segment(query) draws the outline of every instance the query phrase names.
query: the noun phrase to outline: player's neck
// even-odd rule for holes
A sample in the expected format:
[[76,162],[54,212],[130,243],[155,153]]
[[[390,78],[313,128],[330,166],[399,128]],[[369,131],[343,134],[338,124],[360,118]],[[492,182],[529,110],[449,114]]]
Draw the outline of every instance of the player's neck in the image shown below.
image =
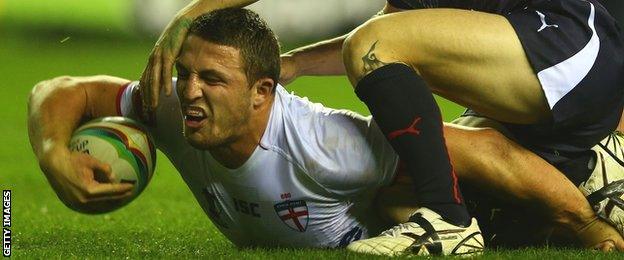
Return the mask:
[[210,149],[209,151],[214,158],[223,166],[232,169],[236,169],[242,166],[251,156],[259,144],[268,125],[269,120],[274,99],[256,110],[252,116],[247,127],[247,131],[235,141],[227,145]]

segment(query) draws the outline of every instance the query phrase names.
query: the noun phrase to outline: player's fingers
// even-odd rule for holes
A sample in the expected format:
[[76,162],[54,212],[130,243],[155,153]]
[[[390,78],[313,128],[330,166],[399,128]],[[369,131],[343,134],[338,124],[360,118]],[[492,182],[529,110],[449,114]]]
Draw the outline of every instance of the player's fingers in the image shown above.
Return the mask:
[[192,19],[182,18],[177,20],[171,29],[164,33],[163,44],[163,48],[161,66],[162,77],[160,79],[166,95],[169,96],[173,91],[171,80],[174,62],[178,55],[186,38],[186,36],[189,30]]
[[115,177],[111,167],[108,163],[105,163],[94,158],[92,158],[90,162],[93,168],[94,169],[99,171],[102,173],[106,174],[108,179],[109,178],[114,179],[114,177]]
[[624,241],[623,239],[619,239],[619,240],[614,241],[615,246],[615,250],[620,251],[620,252],[624,251]]
[[596,246],[596,250],[597,249],[603,252],[609,252],[614,251],[615,247],[615,245],[612,240],[602,241],[599,245]]
[[95,197],[88,200],[91,202],[112,201],[114,201],[126,199],[132,197],[133,193],[132,190],[122,194],[109,196],[103,197]]
[[151,70],[153,58],[151,55],[150,58],[146,67],[144,70],[143,74],[142,74],[139,86],[139,92],[141,97],[142,105],[142,112],[145,114],[141,115],[145,118],[146,113],[149,113],[150,109],[151,95],[150,86],[152,85],[151,78]]
[[171,82],[174,59],[171,55],[168,55],[163,57],[162,78],[162,82],[165,92],[166,96],[170,96],[172,92],[172,80]]
[[116,177],[112,171],[112,169],[110,165],[106,163],[100,161],[90,156],[88,156],[88,160],[89,168],[92,169],[93,173],[93,177],[96,182],[103,183],[113,183],[117,181]]
[[151,84],[148,86],[151,97],[150,104],[150,111],[156,108],[158,104],[159,94],[161,85],[161,78],[162,60],[160,51],[156,51],[154,58],[154,62],[152,65],[150,74],[151,76]]
[[100,183],[114,183],[118,182],[116,176],[112,171],[110,167],[111,166],[105,165],[107,166],[99,167],[96,169],[94,169],[94,172],[95,180]]
[[91,200],[95,199],[99,197],[105,197],[118,196],[126,193],[133,190],[134,185],[129,183],[100,183],[95,185],[91,185],[88,189],[87,193],[87,197]]
[[617,230],[607,223],[601,220],[597,217],[595,217],[584,226],[578,230],[576,230],[577,234],[575,235],[579,238],[583,245],[588,246],[586,247],[604,251],[611,251],[615,249],[617,243],[623,239]]
[[140,113],[138,115],[143,123],[149,124],[153,124],[155,114],[152,109],[151,104],[152,96],[151,85],[152,87],[151,74],[152,69],[151,68],[153,63],[151,57],[149,62],[142,75],[139,86],[139,96],[141,100],[141,104]]

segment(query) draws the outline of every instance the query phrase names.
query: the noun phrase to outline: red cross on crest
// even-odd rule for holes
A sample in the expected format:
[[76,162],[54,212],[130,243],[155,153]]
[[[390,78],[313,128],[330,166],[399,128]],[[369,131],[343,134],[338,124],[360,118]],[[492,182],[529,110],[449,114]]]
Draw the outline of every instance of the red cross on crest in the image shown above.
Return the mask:
[[275,204],[274,207],[275,210],[280,219],[289,227],[294,230],[301,232],[305,232],[308,224],[309,218],[308,210],[306,202],[303,200],[292,201],[288,200],[283,202]]

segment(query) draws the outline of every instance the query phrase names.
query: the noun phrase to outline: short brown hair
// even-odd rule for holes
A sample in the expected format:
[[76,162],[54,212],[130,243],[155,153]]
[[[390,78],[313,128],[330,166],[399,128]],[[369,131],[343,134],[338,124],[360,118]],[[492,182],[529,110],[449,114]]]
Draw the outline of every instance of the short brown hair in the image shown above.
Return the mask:
[[210,12],[197,17],[190,25],[189,33],[198,36],[206,41],[239,49],[241,53],[244,69],[249,82],[251,83],[263,77],[267,77],[273,79],[277,85],[280,73],[280,47],[277,38],[273,32],[268,26],[265,21],[260,18],[258,14],[248,9],[236,8],[228,8]]

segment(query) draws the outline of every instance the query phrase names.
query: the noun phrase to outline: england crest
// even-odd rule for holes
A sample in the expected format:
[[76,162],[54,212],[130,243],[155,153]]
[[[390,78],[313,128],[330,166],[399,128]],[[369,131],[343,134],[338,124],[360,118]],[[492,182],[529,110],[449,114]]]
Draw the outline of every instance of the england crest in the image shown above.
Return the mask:
[[279,218],[288,226],[292,229],[301,232],[305,232],[306,230],[309,219],[308,209],[305,201],[301,200],[293,201],[288,200],[283,202],[275,204],[274,208]]

